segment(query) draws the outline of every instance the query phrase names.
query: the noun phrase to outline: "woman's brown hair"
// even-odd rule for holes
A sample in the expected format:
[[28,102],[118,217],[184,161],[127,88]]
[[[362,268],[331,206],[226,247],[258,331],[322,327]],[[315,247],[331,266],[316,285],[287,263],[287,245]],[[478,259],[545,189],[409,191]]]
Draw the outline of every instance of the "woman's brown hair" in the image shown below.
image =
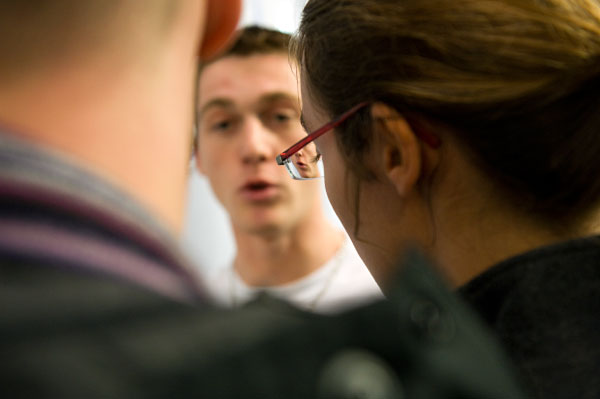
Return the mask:
[[[593,0],[310,0],[304,10],[302,21],[292,49],[294,55],[303,68],[311,97],[334,117],[362,101],[382,101],[396,108],[448,126],[482,168],[496,181],[510,199],[546,220],[561,223],[580,217],[596,208],[600,191],[600,3]],[[370,176],[361,159],[371,143],[369,110],[364,109],[358,116],[347,121],[337,134],[338,143],[352,171],[363,178]]]

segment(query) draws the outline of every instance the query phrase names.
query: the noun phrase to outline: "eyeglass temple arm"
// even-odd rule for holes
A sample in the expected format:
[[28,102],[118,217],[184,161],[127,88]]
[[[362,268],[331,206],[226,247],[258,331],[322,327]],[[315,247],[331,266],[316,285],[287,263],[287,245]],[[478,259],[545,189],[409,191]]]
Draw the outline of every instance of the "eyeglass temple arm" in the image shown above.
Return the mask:
[[307,144],[316,139],[325,133],[335,128],[360,109],[369,104],[368,102],[364,102],[355,106],[336,119],[328,123],[311,133],[276,157],[277,165],[283,165],[286,160]]

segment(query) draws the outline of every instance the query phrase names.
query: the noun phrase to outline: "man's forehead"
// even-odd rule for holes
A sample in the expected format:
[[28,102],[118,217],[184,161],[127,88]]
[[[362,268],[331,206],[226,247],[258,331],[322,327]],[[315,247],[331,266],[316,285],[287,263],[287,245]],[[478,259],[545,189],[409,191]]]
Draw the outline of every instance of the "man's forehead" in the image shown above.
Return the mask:
[[295,74],[292,70],[286,55],[280,54],[266,54],[241,57],[237,56],[228,56],[214,62],[204,68],[201,73],[199,81],[199,100],[201,105],[216,97],[234,100],[246,101],[252,98],[257,99],[273,93],[287,93],[298,99],[298,84]]

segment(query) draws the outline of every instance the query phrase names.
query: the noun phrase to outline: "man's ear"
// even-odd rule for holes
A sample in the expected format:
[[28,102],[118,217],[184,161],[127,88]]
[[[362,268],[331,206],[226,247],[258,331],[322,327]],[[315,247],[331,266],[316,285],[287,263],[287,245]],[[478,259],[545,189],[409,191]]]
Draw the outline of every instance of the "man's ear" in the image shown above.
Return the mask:
[[374,130],[378,135],[379,139],[378,154],[380,158],[384,174],[393,185],[400,196],[404,196],[414,189],[422,172],[422,156],[419,139],[405,118],[393,108],[383,103],[374,103],[371,107],[371,112],[374,125]]
[[200,51],[200,57],[202,61],[208,60],[218,54],[231,38],[237,26],[241,11],[241,0],[207,0],[206,26]]

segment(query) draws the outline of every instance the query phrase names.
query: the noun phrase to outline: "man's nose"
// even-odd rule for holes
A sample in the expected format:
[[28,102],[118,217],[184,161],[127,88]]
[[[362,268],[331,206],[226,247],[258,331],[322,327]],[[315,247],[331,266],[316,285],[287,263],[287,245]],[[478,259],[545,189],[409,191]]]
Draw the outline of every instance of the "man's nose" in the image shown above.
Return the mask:
[[274,161],[275,158],[272,140],[268,130],[257,117],[253,117],[246,120],[244,126],[244,132],[241,136],[241,151],[242,161],[245,163],[258,163],[270,160]]

